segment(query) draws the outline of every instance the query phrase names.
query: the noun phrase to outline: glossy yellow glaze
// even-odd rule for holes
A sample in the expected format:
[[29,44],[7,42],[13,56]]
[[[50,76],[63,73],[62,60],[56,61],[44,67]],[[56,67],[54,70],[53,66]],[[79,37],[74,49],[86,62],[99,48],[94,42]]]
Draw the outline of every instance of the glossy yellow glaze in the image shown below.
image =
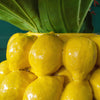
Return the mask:
[[91,38],[89,39],[91,39],[96,43],[97,47],[97,53],[98,51],[97,59],[97,63],[96,63],[100,68],[100,35],[95,35],[97,36],[91,36]]
[[57,36],[63,41],[65,42],[69,39],[75,37],[85,37],[89,38],[93,36],[96,36],[96,33],[56,33],[52,32],[48,33],[39,33],[27,32],[26,34],[30,35],[31,36],[35,36],[39,37],[45,34],[53,34]]
[[[49,34],[47,33],[35,33],[29,32],[25,34],[21,33],[17,33],[15,34],[9,39],[7,47],[7,59],[9,63],[9,66],[7,62],[7,61],[0,63],[0,82],[1,80],[0,87],[0,100],[53,100],[93,100],[93,97],[91,88],[87,80],[91,78],[91,82],[94,92],[95,96],[97,100],[100,100],[100,90],[99,77],[100,69],[97,70],[91,77],[91,73],[89,73],[93,68],[96,62],[97,55],[97,51],[98,49],[98,54],[97,65],[99,65],[100,67],[99,56],[100,56],[99,52],[100,45],[99,47],[100,36],[95,34],[77,34],[75,33],[61,34],[50,32]],[[37,80],[35,75],[31,73],[25,71],[30,71],[38,75],[38,79]],[[11,71],[20,69],[20,71],[9,72],[9,68]],[[59,68],[64,64],[66,68],[62,67],[63,68]],[[84,80],[82,79],[86,78],[86,80],[82,81],[75,81],[78,80]],[[62,61],[62,52],[63,54],[63,64]],[[52,74],[54,76],[46,76]],[[89,40],[88,38],[92,39],[93,41]],[[65,44],[63,49],[63,46],[64,42]],[[97,44],[97,49],[95,44],[95,43]],[[63,93],[63,91],[64,87],[65,89]],[[62,98],[61,96],[62,93]]]
[[95,98],[97,99],[95,100],[100,100],[100,69],[97,69],[93,74],[90,79],[90,82],[92,86]]
[[10,72],[7,60],[3,61],[0,63],[0,83],[1,83],[5,76]]
[[93,100],[92,90],[88,82],[89,81],[73,81],[67,85],[63,93],[62,94],[61,100]]
[[39,76],[40,75],[47,75],[51,74],[55,72],[61,67],[62,63],[62,53],[63,43],[57,36],[53,35],[42,35],[42,36],[38,38],[32,46],[32,47],[29,54],[29,61],[32,68],[31,69],[32,72]]
[[81,37],[76,37],[78,38],[73,38],[68,40],[65,44],[63,54],[63,62],[65,66],[72,75],[74,80],[83,80],[87,75],[94,67],[96,63],[97,55],[97,48],[94,42],[87,38]]
[[23,100],[60,100],[61,92],[62,94],[63,85],[63,81],[64,81],[63,77],[51,76],[44,76],[40,77],[30,84],[25,91],[24,97]]
[[29,36],[25,35],[27,34],[18,33],[14,35],[13,35],[9,41],[7,47],[7,49],[6,56],[9,63],[9,68],[11,71],[21,69],[23,69],[30,66],[28,59],[28,57],[29,51],[36,38],[37,37]]
[[35,75],[28,72],[22,71],[14,71],[16,72],[12,72],[7,75],[6,76],[2,82],[0,88],[0,100],[22,100],[25,89],[30,83],[36,79],[36,76]]
[[16,33],[12,35],[8,41],[8,45],[16,38],[22,36],[26,34],[24,33]]
[[66,34],[57,34],[58,37],[65,42],[69,41],[67,40],[72,38],[75,37],[83,37],[90,38],[92,36],[96,36],[96,34],[91,34],[93,33],[89,34],[91,33],[76,33],[78,34],[74,33],[70,33]]
[[70,82],[73,80],[72,77],[71,73],[64,67],[63,66],[53,75],[63,76],[64,78],[64,86],[65,86]]

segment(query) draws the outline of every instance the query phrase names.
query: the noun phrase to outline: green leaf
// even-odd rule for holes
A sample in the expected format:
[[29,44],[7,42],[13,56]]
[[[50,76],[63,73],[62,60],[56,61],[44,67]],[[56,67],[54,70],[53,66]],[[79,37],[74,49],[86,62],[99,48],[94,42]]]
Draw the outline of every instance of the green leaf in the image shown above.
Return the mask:
[[[63,33],[67,33],[65,32],[71,33],[80,32],[80,30],[82,26],[86,26],[87,24],[84,23],[84,25],[83,24],[85,18],[87,14],[89,8],[92,3],[93,0],[0,0],[0,20],[4,20],[22,29],[27,31],[38,32],[44,33],[54,31],[52,32]],[[86,27],[85,28],[86,30]]]
[[92,24],[92,16],[90,12],[88,12],[88,13],[81,28],[80,33],[92,33],[94,30],[94,28]]
[[81,0],[80,15],[79,17],[80,17],[79,23],[80,25],[78,31],[79,31],[82,26],[83,23],[85,19],[90,7],[93,2],[93,0]]
[[[47,11],[47,12],[50,22],[52,25],[55,31],[56,32],[63,33],[67,33],[67,32],[64,21],[62,16],[61,7],[61,0],[46,0],[47,9],[46,7]],[[56,8],[55,6],[56,4]]]
[[[36,26],[38,30],[39,33],[40,31],[41,33],[42,29],[39,17],[38,6],[38,1],[36,0],[15,0],[13,1],[17,1],[17,3],[19,7],[21,9],[22,9],[23,12],[26,17],[27,15],[27,17],[30,21],[31,22],[36,25]],[[19,5],[20,5],[21,6],[19,6]]]
[[[3,13],[0,15],[0,19],[3,20],[5,20],[11,23],[24,30],[34,31],[35,32],[39,32],[39,24],[37,23],[39,23],[37,11],[36,7],[37,8],[35,4],[37,3],[36,0],[9,0],[11,1],[7,0],[0,0],[0,9],[1,7],[0,13]],[[5,14],[5,13],[2,12],[4,11],[8,14],[10,15],[7,17],[13,17],[11,18],[7,18],[7,20],[5,16],[4,18]],[[30,27],[31,30],[28,30],[30,29],[26,27]],[[18,22],[14,21],[17,19]]]
[[[33,30],[34,29],[35,30],[33,26],[29,23],[25,21],[25,20],[20,17],[14,15],[7,11],[6,12],[6,8],[5,10],[4,8],[0,6],[0,19],[3,20],[4,20],[18,27],[23,30],[27,30],[25,31],[29,30]],[[2,15],[2,16],[1,17],[1,15]]]
[[64,21],[66,25],[66,28],[68,32],[73,32],[71,33],[76,32],[77,32],[77,31],[79,27],[79,16],[80,8],[81,0],[62,0],[62,4],[61,2],[62,6],[62,13]]
[[[42,25],[42,26],[44,30],[44,32],[49,32],[54,31],[54,30],[49,20],[48,14],[47,13],[47,9],[46,0],[38,0],[39,12]],[[55,13],[56,13],[56,12],[55,11]]]

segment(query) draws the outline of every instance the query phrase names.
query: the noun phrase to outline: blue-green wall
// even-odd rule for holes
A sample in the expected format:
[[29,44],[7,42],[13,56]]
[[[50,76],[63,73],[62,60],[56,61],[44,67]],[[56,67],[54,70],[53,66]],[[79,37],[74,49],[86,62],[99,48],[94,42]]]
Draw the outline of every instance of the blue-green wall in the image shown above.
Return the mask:
[[[7,42],[10,36],[15,33],[18,32],[25,32],[23,31],[8,23],[3,21],[0,21],[0,62],[5,59],[6,59],[6,48]],[[96,7],[92,6],[92,11],[95,11],[96,15],[93,15],[93,25],[95,29],[94,32],[98,33],[99,35],[100,31],[100,5]]]
[[99,34],[100,34],[100,6],[96,7],[92,7],[92,10],[95,11],[96,15],[93,15],[93,25],[95,30],[93,31],[95,32]]

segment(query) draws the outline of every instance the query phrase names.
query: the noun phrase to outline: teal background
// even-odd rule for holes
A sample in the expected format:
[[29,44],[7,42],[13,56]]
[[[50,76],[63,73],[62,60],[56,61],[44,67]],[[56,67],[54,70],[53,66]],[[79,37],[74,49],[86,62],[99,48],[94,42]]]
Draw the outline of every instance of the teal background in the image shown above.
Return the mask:
[[100,33],[100,5],[96,7],[92,7],[92,9],[96,14],[97,15],[92,15],[93,19],[94,32],[98,33],[99,35]]
[[[8,40],[12,34],[16,33],[17,32],[26,32],[24,31],[23,31],[16,27],[4,21],[0,21],[0,62],[6,59],[6,48]],[[96,15],[91,15],[93,16],[93,20],[94,32],[99,34],[100,32],[100,5],[99,5],[96,7],[94,7],[93,4],[91,8],[93,8],[90,10],[95,11]]]

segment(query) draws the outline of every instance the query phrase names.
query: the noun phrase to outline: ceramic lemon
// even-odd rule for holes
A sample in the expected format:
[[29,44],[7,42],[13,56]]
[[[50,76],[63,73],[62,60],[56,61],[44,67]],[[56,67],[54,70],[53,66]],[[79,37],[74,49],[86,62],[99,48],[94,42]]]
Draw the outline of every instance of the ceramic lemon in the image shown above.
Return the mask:
[[97,51],[96,44],[94,42],[87,38],[81,37],[76,37],[78,38],[73,38],[68,40],[65,44],[63,54],[63,62],[65,66],[72,75],[75,81],[76,80],[84,80],[82,79],[86,78],[87,74],[93,69],[96,63],[97,55]]
[[62,94],[63,85],[63,81],[64,81],[63,77],[51,76],[44,76],[40,77],[33,82],[27,87],[25,91],[23,100],[60,100],[61,92]]
[[1,83],[5,76],[10,72],[9,67],[7,60],[3,61],[0,63],[0,83]]
[[73,81],[67,85],[63,93],[62,94],[61,100],[93,100],[92,90],[88,82],[89,81]]
[[62,63],[62,53],[63,43],[57,36],[53,35],[43,35],[39,37],[32,46],[32,47],[29,54],[29,61],[32,68],[31,69],[32,72],[39,76],[40,75],[49,75],[55,72],[61,67]]
[[12,72],[7,75],[6,76],[2,82],[0,88],[0,100],[22,100],[25,89],[30,83],[36,79],[36,76],[28,72],[22,71],[14,71],[16,72]]
[[91,38],[89,38],[95,42],[97,46],[97,50],[98,52],[96,65],[100,66],[100,36],[98,35],[94,36],[91,36]]
[[25,33],[16,33],[12,35],[8,41],[8,45],[16,38],[20,37],[21,36],[25,35]]
[[29,60],[28,62],[28,57],[29,51],[36,38],[37,37],[28,36],[25,34],[18,33],[14,35],[13,35],[9,41],[7,47],[7,51],[6,56],[9,63],[9,68],[12,72],[14,70],[23,69],[29,67],[30,67]]
[[97,99],[95,100],[100,100],[100,69],[97,69],[93,74],[90,79],[90,82],[92,86],[95,98]]
[[73,80],[71,73],[64,67],[63,66],[54,74],[56,75],[65,77],[64,78],[64,86],[65,86],[70,82]]

